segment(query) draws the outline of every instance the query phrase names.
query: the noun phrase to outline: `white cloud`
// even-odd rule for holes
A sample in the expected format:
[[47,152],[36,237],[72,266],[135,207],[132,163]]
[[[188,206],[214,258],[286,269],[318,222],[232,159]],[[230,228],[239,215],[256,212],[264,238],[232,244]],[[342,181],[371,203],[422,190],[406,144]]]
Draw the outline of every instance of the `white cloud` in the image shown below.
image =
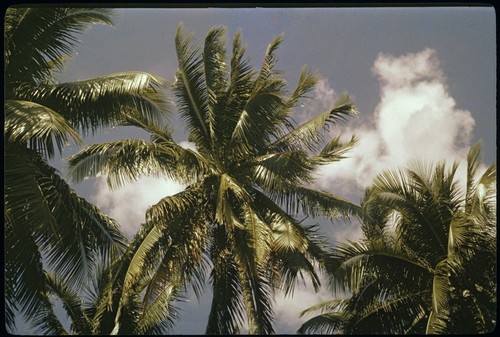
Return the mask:
[[162,198],[166,196],[173,195],[183,190],[186,187],[166,178],[146,177],[142,178],[135,182],[126,185],[113,191],[110,190],[106,182],[106,177],[102,176],[96,179],[95,193],[91,198],[93,203],[111,217],[115,219],[120,225],[125,234],[130,237],[134,235],[145,220],[145,213],[148,208],[156,203]]
[[328,79],[320,77],[319,81],[314,88],[310,93],[305,96],[310,97],[301,101],[300,108],[297,108],[295,115],[297,122],[301,123],[302,122],[313,117],[317,114],[327,110],[331,108],[335,100],[336,94],[334,90],[330,87]]
[[469,111],[459,109],[449,93],[445,78],[435,51],[431,49],[426,49],[418,53],[412,53],[397,57],[383,54],[379,54],[372,69],[373,73],[378,77],[381,85],[379,102],[374,112],[372,125],[364,125],[344,129],[346,135],[357,134],[361,140],[349,154],[350,158],[324,167],[318,173],[320,184],[334,187],[342,192],[358,193],[368,187],[374,177],[384,169],[405,167],[410,159],[422,159],[435,162],[443,159],[448,162],[465,160],[469,147],[475,122]]
[[[275,297],[276,303],[274,307],[275,317],[275,329],[281,334],[295,334],[302,324],[315,315],[310,315],[299,317],[301,312],[310,307],[324,301],[332,298],[332,293],[323,286],[321,287],[318,292],[315,292],[310,281],[306,279],[306,285],[301,284],[297,285],[292,296],[285,296],[283,292],[278,292]],[[327,282],[320,274],[320,279],[322,284],[326,284]]]

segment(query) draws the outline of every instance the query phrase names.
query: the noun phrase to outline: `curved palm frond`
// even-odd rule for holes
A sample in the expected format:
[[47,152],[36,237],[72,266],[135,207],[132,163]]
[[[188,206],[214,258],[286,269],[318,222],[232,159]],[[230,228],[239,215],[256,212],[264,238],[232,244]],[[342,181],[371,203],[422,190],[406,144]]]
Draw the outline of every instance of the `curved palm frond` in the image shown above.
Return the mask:
[[[480,163],[480,146],[476,145],[469,150],[465,193],[461,193],[455,177],[457,165],[453,164],[447,170],[444,161],[434,165],[421,162],[412,162],[406,169],[385,171],[375,178],[373,184],[366,192],[362,207],[364,213],[361,217],[366,238],[361,241],[342,245],[335,249],[331,257],[336,263],[329,271],[334,292],[348,293],[350,297],[343,302],[342,308],[327,308],[326,314],[342,314],[343,320],[336,328],[342,333],[482,333],[493,330],[495,320],[492,315],[496,312],[496,269],[494,265],[496,250],[496,223],[491,216],[496,213],[496,206],[492,201],[496,194],[495,181],[496,164],[490,165],[479,179],[475,180]],[[322,315],[306,325],[308,331],[332,331]],[[484,207],[480,205],[482,197],[485,202]]]
[[55,146],[60,154],[64,146],[68,143],[70,139],[79,145],[81,142],[78,133],[68,124],[66,120],[55,111],[42,105],[28,101],[12,100],[6,100],[4,104],[5,113],[4,136],[6,141],[21,144],[27,144],[31,148],[50,158],[55,155]]
[[163,94],[167,83],[162,79],[143,72],[123,72],[85,80],[56,84],[39,84],[35,86],[24,85],[19,87],[13,95],[18,99],[31,101],[41,104],[59,112],[70,124],[84,132],[94,131],[101,127],[118,125],[128,114],[139,111],[146,119],[161,123],[165,123],[169,116],[170,104]]
[[[70,8],[56,7],[11,7],[6,10],[5,41],[5,70],[7,86],[7,92],[15,88],[16,84],[23,83],[40,84],[52,76],[51,70],[55,67],[61,70],[63,66],[63,56],[71,54],[78,41],[75,35],[81,32],[92,24],[112,24],[111,10],[103,8],[84,8],[74,7]],[[29,45],[25,41],[30,41]]]
[[86,316],[82,306],[81,300],[76,291],[67,286],[67,285],[54,274],[46,274],[47,284],[50,292],[54,294],[60,299],[67,314],[71,322],[71,330],[79,334],[91,334],[91,323],[87,316]]
[[339,96],[331,109],[322,113],[298,126],[286,134],[282,137],[277,139],[271,146],[272,148],[290,150],[298,149],[304,147],[314,152],[322,140],[322,137],[319,131],[329,125],[336,124],[345,120],[349,117],[357,114],[357,110],[351,101],[348,95],[345,93]]
[[117,224],[84,199],[77,196],[57,174],[56,170],[49,166],[33,151],[21,147],[9,146],[5,157],[8,162],[6,169],[6,208],[9,212],[12,220],[16,227],[24,226],[31,229],[37,238],[37,244],[47,255],[47,263],[55,269],[63,279],[74,279],[75,283],[86,274],[91,275],[96,253],[106,259],[113,258],[123,248],[124,238],[118,230]]

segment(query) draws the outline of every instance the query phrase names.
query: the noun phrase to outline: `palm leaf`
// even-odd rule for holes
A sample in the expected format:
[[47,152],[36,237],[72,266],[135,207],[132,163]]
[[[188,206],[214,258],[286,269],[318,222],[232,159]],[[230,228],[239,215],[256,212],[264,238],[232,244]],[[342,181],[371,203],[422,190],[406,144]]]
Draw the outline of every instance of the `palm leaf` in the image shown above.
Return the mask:
[[212,149],[215,145],[216,137],[216,111],[220,108],[221,102],[218,101],[226,89],[227,85],[227,78],[226,53],[225,44],[223,39],[226,32],[224,27],[214,27],[206,35],[203,55],[207,94],[207,102],[208,122],[210,137],[212,144]]
[[335,334],[341,329],[346,316],[342,313],[326,313],[314,317],[310,319],[303,323],[297,332],[299,334],[314,334],[318,333],[325,334]]
[[205,76],[203,72],[203,59],[199,53],[197,47],[193,44],[191,35],[187,37],[183,34],[181,25],[179,25],[177,32],[175,41],[179,67],[176,76],[176,81],[174,85],[174,92],[178,100],[179,112],[184,120],[186,120],[189,134],[191,138],[197,145],[201,149],[209,149],[211,144],[210,140],[210,136],[207,124],[208,117],[207,104],[207,90],[205,82]]
[[70,139],[79,144],[81,142],[77,132],[71,127],[63,117],[53,110],[42,105],[27,101],[7,100],[4,105],[5,113],[5,140],[11,142],[22,144],[29,144],[31,148],[42,153],[48,158],[52,158],[55,153],[55,147],[57,147],[58,152],[61,153],[64,146],[68,143]]
[[210,275],[214,296],[213,297],[208,321],[206,329],[206,334],[233,334],[238,333],[239,327],[244,321],[244,314],[245,308],[242,299],[242,293],[241,286],[239,282],[238,271],[234,258],[228,245],[228,240],[227,233],[224,226],[218,226],[213,229],[211,251],[212,260],[214,265]]
[[82,129],[83,132],[94,131],[101,127],[116,125],[128,114],[136,110],[142,114],[148,119],[160,124],[165,122],[168,117],[170,104],[164,95],[165,81],[146,73],[138,72],[123,72],[86,80],[58,84],[30,86],[23,86],[15,94],[16,98],[35,102],[46,106],[58,112],[64,117],[76,128]]
[[82,302],[76,291],[71,289],[61,280],[55,274],[46,274],[47,284],[51,293],[55,294],[62,302],[65,310],[72,323],[71,328],[72,331],[78,334],[91,334],[91,324],[82,307]]
[[[57,68],[62,69],[62,56],[71,54],[78,41],[76,35],[92,24],[112,24],[111,10],[102,8],[74,8],[12,7],[6,11],[5,50],[5,72],[9,90],[14,89],[10,84],[26,83],[39,84],[50,78],[53,66],[50,62],[55,62]],[[30,41],[29,45],[25,41]]]
[[331,124],[336,124],[347,119],[347,117],[358,114],[348,95],[343,93],[336,101],[332,109],[328,110],[305,122],[274,142],[271,146],[274,148],[288,150],[299,149],[304,146],[313,151],[315,150],[317,145],[323,140],[319,131]]

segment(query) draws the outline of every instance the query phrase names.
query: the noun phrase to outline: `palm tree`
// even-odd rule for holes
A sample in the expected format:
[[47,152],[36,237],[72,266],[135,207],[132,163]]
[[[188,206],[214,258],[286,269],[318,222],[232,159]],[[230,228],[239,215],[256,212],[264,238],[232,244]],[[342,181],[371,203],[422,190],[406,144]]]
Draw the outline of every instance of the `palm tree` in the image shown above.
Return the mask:
[[481,145],[477,144],[470,149],[467,159],[467,173],[465,189],[461,190],[455,178],[456,163],[447,172],[444,162],[434,166],[414,162],[406,170],[386,171],[376,177],[372,187],[367,190],[362,206],[364,213],[362,225],[365,237],[362,241],[341,244],[332,255],[338,264],[332,279],[334,292],[342,296],[307,309],[304,313],[320,312],[304,324],[298,332],[385,333],[481,333],[493,331],[496,322],[496,163],[491,164],[481,176],[476,180],[481,158]]
[[[243,324],[248,323],[250,333],[273,333],[272,292],[280,287],[290,294],[297,279],[306,272],[316,288],[320,284],[313,264],[323,261],[323,243],[313,228],[304,226],[293,213],[314,216],[322,214],[332,218],[355,213],[358,209],[355,205],[330,193],[308,188],[314,170],[320,165],[340,160],[355,142],[355,138],[343,143],[338,136],[325,142],[321,130],[354,114],[355,110],[347,95],[342,95],[331,109],[300,125],[296,124],[291,117],[292,110],[303,96],[314,87],[317,77],[305,68],[301,72],[297,88],[287,98],[285,90],[286,83],[275,69],[275,52],[282,40],[282,35],[269,44],[261,69],[258,73],[251,69],[239,33],[234,37],[229,68],[226,58],[225,27],[214,27],[208,33],[201,51],[191,36],[185,36],[180,25],[175,40],[179,64],[173,89],[177,100],[179,113],[186,123],[190,141],[196,143],[196,150],[181,147],[173,141],[169,128],[163,124],[130,115],[126,122],[149,131],[151,135],[151,142],[131,139],[102,144],[89,145],[69,159],[71,174],[77,182],[89,175],[106,174],[110,187],[115,188],[142,175],[155,174],[177,180],[188,186],[183,192],[164,198],[146,212],[146,234],[130,264],[121,290],[123,297],[142,280],[144,275],[154,275],[142,294],[146,296],[163,290],[166,285],[192,285],[198,295],[208,275],[214,294],[206,332],[210,334],[230,334],[238,332]],[[113,333],[120,333],[124,308],[120,303]]]
[[6,325],[11,331],[14,327],[14,313],[19,310],[27,319],[51,311],[52,305],[47,296],[47,270],[53,271],[58,277],[74,286],[80,285],[87,275],[91,275],[99,258],[110,259],[124,249],[125,240],[116,223],[75,193],[48,162],[70,141],[81,144],[78,132],[86,134],[100,127],[114,125],[127,113],[140,111],[146,118],[163,120],[165,107],[161,81],[146,73],[122,73],[71,83],[58,83],[55,78],[56,73],[63,70],[64,60],[69,57],[77,42],[76,35],[93,23],[112,24],[111,11],[107,9],[22,7],[7,8],[5,19],[4,108],[4,131],[5,263]]
[[[172,304],[182,299],[173,285],[166,286],[158,292],[142,298],[140,294],[151,281],[152,274],[145,275],[143,279],[134,286],[129,288],[126,294],[122,294],[123,280],[137,250],[144,239],[144,235],[148,233],[148,226],[145,224],[132,240],[125,251],[115,261],[106,261],[101,259],[94,270],[94,275],[89,281],[81,284],[81,289],[75,290],[68,283],[53,273],[46,273],[47,293],[61,302],[66,316],[65,320],[70,323],[69,332],[61,324],[61,318],[54,315],[51,309],[42,315],[38,315],[33,320],[40,333],[50,333],[56,331],[60,334],[87,335],[109,335],[112,331],[115,324],[115,317],[119,304],[123,305],[120,323],[120,334],[135,335],[166,334],[173,325],[175,319],[178,315],[178,309]],[[143,300],[147,298],[148,302]]]

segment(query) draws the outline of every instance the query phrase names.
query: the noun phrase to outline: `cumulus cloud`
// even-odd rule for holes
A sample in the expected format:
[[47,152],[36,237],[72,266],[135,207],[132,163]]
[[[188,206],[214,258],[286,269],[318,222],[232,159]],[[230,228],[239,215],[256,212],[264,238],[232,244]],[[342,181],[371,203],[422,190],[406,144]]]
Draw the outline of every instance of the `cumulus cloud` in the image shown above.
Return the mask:
[[423,159],[434,162],[444,159],[448,162],[465,160],[469,147],[475,122],[469,111],[459,109],[450,93],[435,50],[427,49],[420,52],[397,56],[379,54],[373,65],[372,72],[380,80],[380,100],[373,113],[373,124],[348,128],[344,132],[349,135],[354,133],[360,137],[360,141],[350,153],[350,158],[324,167],[318,172],[319,180],[323,185],[342,187],[344,192],[360,192],[370,185],[373,178],[384,169],[403,167],[412,159]]
[[[295,334],[302,324],[314,315],[300,317],[301,312],[312,306],[329,299],[332,298],[331,292],[324,287],[321,287],[318,292],[315,292],[310,282],[307,280],[305,284],[300,284],[296,286],[293,296],[285,296],[283,292],[277,293],[275,298],[276,302],[274,307],[275,317],[275,330],[281,334]],[[322,284],[326,284],[328,282],[320,276]]]
[[106,177],[102,176],[96,179],[95,194],[90,198],[94,204],[119,223],[124,233],[130,237],[136,233],[141,223],[145,222],[145,213],[148,208],[156,203],[165,196],[173,195],[183,190],[185,186],[164,178],[148,177],[144,177],[133,183],[130,183],[116,190],[110,190],[106,182]]

